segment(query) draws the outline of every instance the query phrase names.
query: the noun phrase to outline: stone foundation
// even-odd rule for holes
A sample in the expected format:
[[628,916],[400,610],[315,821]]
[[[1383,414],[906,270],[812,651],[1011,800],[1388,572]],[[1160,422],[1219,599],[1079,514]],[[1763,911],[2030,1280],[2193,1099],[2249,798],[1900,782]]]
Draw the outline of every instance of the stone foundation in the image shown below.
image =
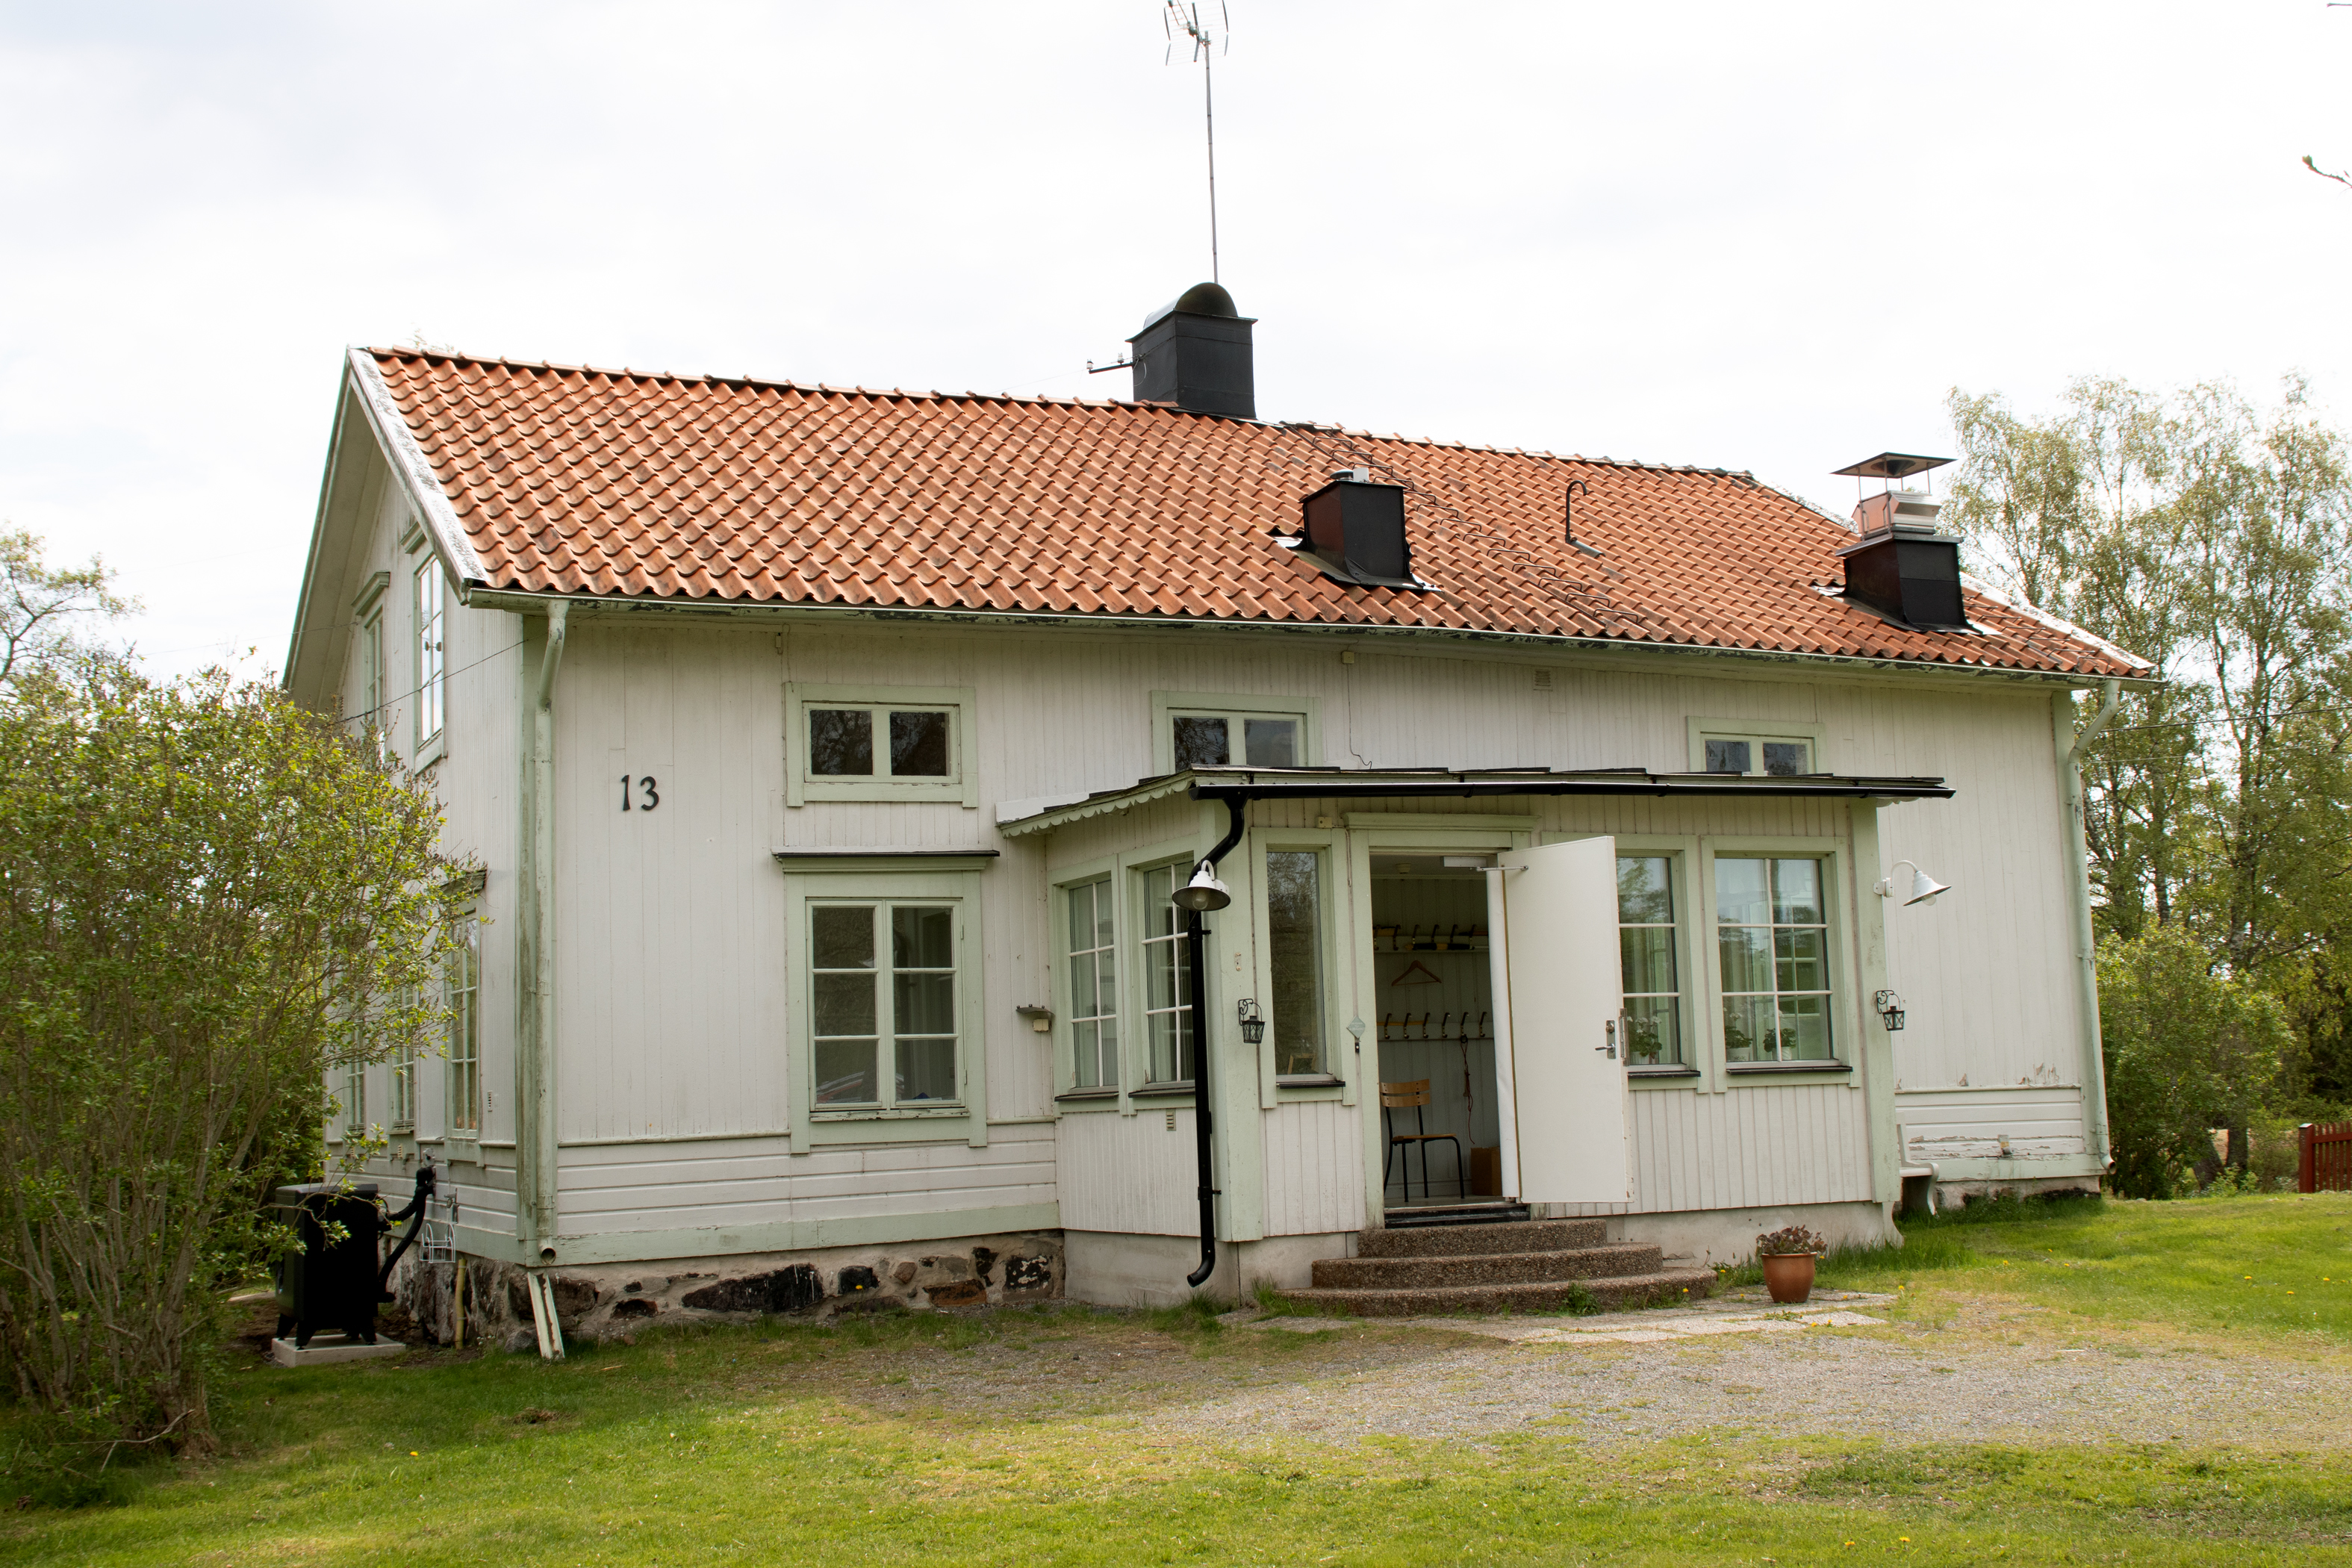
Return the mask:
[[[627,1339],[640,1327],[701,1321],[749,1321],[763,1316],[824,1319],[845,1312],[901,1310],[929,1310],[1058,1300],[1065,1287],[1065,1252],[1058,1233],[1033,1232],[945,1241],[611,1265],[560,1267],[549,1270],[559,1321],[567,1339]],[[524,1269],[471,1257],[467,1259],[466,1342],[527,1351],[536,1346]],[[455,1340],[455,1265],[404,1261],[392,1284],[397,1299],[436,1343]]]

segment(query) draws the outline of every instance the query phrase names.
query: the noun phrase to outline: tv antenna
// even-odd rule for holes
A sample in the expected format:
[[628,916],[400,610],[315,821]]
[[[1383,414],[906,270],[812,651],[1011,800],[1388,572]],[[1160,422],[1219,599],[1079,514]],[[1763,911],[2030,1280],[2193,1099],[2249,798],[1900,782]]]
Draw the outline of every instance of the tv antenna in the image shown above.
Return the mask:
[[1209,202],[1212,250],[1212,281],[1220,283],[1214,174],[1213,59],[1219,52],[1230,52],[1230,17],[1223,0],[1218,0],[1218,20],[1214,26],[1202,23],[1200,4],[1180,4],[1178,0],[1165,0],[1162,20],[1169,46],[1162,64],[1171,63],[1173,38],[1178,31],[1185,33],[1191,43],[1193,60],[1203,66],[1204,119],[1206,132]]

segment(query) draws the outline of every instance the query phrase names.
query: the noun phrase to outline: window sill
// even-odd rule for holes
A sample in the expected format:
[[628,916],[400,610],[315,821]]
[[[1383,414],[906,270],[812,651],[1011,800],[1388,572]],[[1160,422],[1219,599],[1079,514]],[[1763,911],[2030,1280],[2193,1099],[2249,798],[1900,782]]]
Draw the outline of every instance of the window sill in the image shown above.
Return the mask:
[[446,728],[419,742],[415,747],[411,767],[413,772],[421,772],[443,760],[446,753]]
[[1276,1081],[1277,1088],[1293,1089],[1335,1088],[1345,1088],[1345,1080],[1336,1076],[1326,1073],[1294,1075],[1277,1075]]
[[1698,1079],[1701,1071],[1695,1066],[1685,1064],[1629,1065],[1626,1069],[1628,1078],[1655,1079]]
[[970,1117],[970,1108],[961,1103],[942,1103],[936,1105],[893,1107],[869,1107],[854,1110],[811,1111],[810,1120],[814,1122],[904,1121],[933,1119],[961,1119]]
[[1130,1099],[1181,1097],[1191,1097],[1194,1091],[1192,1080],[1178,1080],[1172,1082],[1151,1084],[1130,1091]]
[[1832,1059],[1821,1060],[1726,1063],[1726,1071],[1731,1075],[1807,1073],[1849,1074],[1853,1070],[1852,1064]]
[[1069,1089],[1055,1096],[1056,1103],[1079,1103],[1116,1101],[1119,1091],[1116,1087],[1104,1088],[1084,1088]]

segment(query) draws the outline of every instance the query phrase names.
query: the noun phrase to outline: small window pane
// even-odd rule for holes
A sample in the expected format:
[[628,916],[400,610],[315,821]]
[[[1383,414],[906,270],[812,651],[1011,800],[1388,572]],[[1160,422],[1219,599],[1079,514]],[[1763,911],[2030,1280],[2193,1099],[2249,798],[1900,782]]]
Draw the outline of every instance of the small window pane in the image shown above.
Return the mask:
[[1778,988],[1784,993],[1826,991],[1828,987],[1823,931],[1819,928],[1781,929],[1774,933]]
[[1810,773],[1810,745],[1802,742],[1762,742],[1765,773],[1788,777]]
[[1750,770],[1751,747],[1748,742],[1743,741],[1708,739],[1705,742],[1706,771],[1711,773],[1748,773]]
[[810,773],[816,776],[870,776],[874,771],[873,721],[871,713],[864,709],[809,709]]
[[1628,1059],[1638,1065],[1678,1064],[1682,1059],[1679,1038],[1678,999],[1673,996],[1629,997],[1626,1005],[1629,1022]]
[[894,1024],[898,1035],[950,1035],[955,1031],[954,978],[951,973],[902,973],[894,977]]
[[1716,861],[1718,920],[1722,925],[1761,925],[1769,922],[1768,863],[1763,860],[1725,858]]
[[1068,949],[1074,953],[1100,945],[1096,937],[1097,883],[1071,888],[1067,896],[1069,929]]
[[950,776],[950,715],[944,710],[892,710],[889,715],[891,758],[891,772],[894,776],[944,777]]
[[1830,1058],[1826,996],[1781,997],[1780,1005],[1780,1043],[1781,1059],[1824,1060]]
[[1622,989],[1627,994],[1672,993],[1676,990],[1673,930],[1670,926],[1621,927]]
[[1231,762],[1227,721],[1223,716],[1177,715],[1173,721],[1173,764],[1177,771],[1202,766],[1223,766]]
[[1820,886],[1819,862],[1811,859],[1784,859],[1772,862],[1774,888],[1773,919],[1776,923],[1821,923],[1823,919]]
[[876,978],[871,973],[818,973],[813,977],[814,1034],[821,1037],[871,1035],[877,1027]]
[[1621,923],[1633,924],[1670,924],[1675,920],[1667,857],[1619,857],[1618,875]]
[[1741,1062],[1773,1059],[1775,1016],[1773,998],[1767,996],[1724,997],[1726,1052],[1727,1061]]
[[821,1106],[875,1102],[879,1096],[874,1069],[876,1040],[868,1039],[816,1040],[814,1047],[815,1102]]
[[892,909],[893,967],[939,969],[953,967],[953,911],[942,907],[898,907]]
[[901,1037],[897,1042],[897,1100],[952,1100],[958,1098],[954,1069],[955,1050],[953,1038],[911,1039]]
[[1312,851],[1269,851],[1266,856],[1268,922],[1276,1069],[1279,1074],[1309,1074],[1323,1071],[1319,854]]
[[1773,975],[1769,945],[1770,932],[1768,927],[1724,927],[1718,931],[1723,989],[1726,994],[1771,992]]
[[873,968],[876,955],[874,911],[872,906],[814,906],[812,910],[814,967],[820,970]]
[[1295,767],[1299,765],[1298,721],[1287,718],[1248,718],[1244,721],[1245,756],[1247,765],[1264,767]]

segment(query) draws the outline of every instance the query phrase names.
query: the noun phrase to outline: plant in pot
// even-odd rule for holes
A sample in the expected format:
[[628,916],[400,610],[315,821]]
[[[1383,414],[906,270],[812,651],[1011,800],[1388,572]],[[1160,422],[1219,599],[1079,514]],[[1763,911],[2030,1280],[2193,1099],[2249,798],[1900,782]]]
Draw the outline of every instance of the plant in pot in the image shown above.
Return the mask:
[[1828,1250],[1824,1237],[1801,1226],[1791,1226],[1757,1237],[1757,1255],[1771,1300],[1780,1304],[1798,1304],[1808,1300],[1813,1285],[1817,1258]]

